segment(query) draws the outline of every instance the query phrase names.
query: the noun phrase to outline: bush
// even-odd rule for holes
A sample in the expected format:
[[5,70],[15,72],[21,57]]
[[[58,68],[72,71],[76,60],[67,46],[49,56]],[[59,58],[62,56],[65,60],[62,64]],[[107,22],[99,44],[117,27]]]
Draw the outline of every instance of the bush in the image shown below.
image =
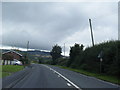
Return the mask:
[[68,59],[66,58],[60,58],[59,57],[58,62],[57,64],[63,66],[67,66]]
[[[119,74],[120,72],[119,68],[118,67],[120,64],[120,41],[108,41],[110,42],[106,42],[99,44],[97,44],[93,47],[88,47],[84,50],[83,51],[80,49],[79,48],[80,48],[80,45],[77,45],[77,49],[74,45],[71,49],[70,55],[71,55],[69,60],[68,63],[70,65],[67,65],[73,68],[82,68],[82,69],[98,73],[100,72],[100,58],[98,58],[99,53],[100,54],[100,55],[103,60],[102,63],[102,73],[110,75],[115,75],[115,76]],[[75,52],[78,52],[78,48],[79,50],[79,53],[79,54]],[[101,55],[100,53],[102,52],[102,53]],[[74,49],[74,53],[73,51]]]

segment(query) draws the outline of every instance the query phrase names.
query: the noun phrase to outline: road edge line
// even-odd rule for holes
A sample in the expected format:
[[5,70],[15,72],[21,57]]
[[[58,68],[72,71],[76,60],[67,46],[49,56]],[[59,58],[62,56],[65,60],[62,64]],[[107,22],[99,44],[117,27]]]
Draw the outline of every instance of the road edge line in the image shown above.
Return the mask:
[[60,73],[50,67],[46,65],[42,65],[48,68],[53,71],[60,76],[65,80],[71,84],[73,86],[79,90],[83,90],[75,84],[67,78]]

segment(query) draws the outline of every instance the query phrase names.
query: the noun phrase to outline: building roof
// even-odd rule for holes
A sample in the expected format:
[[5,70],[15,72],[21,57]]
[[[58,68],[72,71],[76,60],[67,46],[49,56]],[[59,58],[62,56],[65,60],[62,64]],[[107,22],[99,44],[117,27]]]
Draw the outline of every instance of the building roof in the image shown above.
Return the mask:
[[13,50],[9,51],[3,53],[1,54],[5,54],[11,52],[15,53],[22,57],[23,55],[15,51],[11,51]]

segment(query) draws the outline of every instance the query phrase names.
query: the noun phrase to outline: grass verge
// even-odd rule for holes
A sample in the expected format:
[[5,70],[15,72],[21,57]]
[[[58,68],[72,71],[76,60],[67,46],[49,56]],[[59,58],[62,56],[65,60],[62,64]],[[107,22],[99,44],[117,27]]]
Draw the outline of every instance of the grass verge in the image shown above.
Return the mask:
[[70,68],[68,67],[56,65],[53,65],[64,69],[66,69],[76,72],[89,76],[91,76],[102,80],[110,82],[115,84],[119,84],[120,86],[120,79],[118,77],[105,75],[101,74],[93,73],[83,70]]
[[0,66],[1,68],[2,66],[2,71],[0,71],[0,78],[2,78],[6,76],[11,75],[11,74],[21,70],[25,67],[24,66],[12,65],[4,65]]

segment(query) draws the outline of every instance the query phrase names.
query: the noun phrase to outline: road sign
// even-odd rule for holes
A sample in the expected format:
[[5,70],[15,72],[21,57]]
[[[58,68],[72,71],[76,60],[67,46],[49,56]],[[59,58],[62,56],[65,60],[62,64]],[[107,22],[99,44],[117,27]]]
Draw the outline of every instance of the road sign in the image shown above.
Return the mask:
[[103,60],[101,57],[100,59],[101,63]]
[[102,58],[103,56],[103,51],[101,51],[98,56],[98,58]]

